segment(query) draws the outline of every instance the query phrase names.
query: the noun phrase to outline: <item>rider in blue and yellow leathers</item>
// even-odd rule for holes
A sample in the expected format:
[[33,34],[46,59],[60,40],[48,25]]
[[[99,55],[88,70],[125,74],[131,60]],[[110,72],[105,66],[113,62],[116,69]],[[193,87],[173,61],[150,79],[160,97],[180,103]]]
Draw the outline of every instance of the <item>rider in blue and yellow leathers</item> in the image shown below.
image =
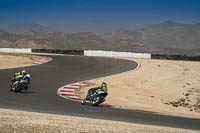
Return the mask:
[[24,70],[20,71],[22,72],[15,73],[14,78],[16,79],[14,80],[19,80],[24,79],[25,75],[26,75],[26,71]]

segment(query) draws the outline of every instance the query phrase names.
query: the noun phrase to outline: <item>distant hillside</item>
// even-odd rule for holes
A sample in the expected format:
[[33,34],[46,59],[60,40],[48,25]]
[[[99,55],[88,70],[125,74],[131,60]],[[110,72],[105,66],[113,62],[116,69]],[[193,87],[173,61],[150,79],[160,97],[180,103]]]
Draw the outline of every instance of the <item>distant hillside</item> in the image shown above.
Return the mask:
[[67,24],[53,24],[50,26],[52,29],[52,31],[61,32],[69,32],[67,33],[76,32],[92,32],[97,34],[101,34],[107,32],[111,32],[115,30],[124,29],[128,29],[133,28],[130,25],[121,23],[119,22],[113,21],[115,22],[105,21],[95,20],[97,21],[91,21],[83,23]]
[[103,34],[104,35],[98,35],[94,33],[90,32],[65,33],[63,32],[49,32],[48,30],[44,32],[39,32],[39,30],[31,29],[23,29],[21,33],[15,34],[11,34],[3,30],[0,30],[0,47],[9,47],[22,48],[20,47],[27,48],[35,48],[66,49],[83,50],[87,49],[104,50],[123,51],[140,52],[162,53],[169,54],[179,54],[196,55],[200,55],[200,24],[183,24],[167,21],[162,23],[153,25],[135,30],[120,30]]
[[27,30],[31,30],[30,29],[35,31],[38,32],[47,32],[51,30],[51,28],[49,27],[38,24],[32,23],[31,24],[25,23],[16,23],[14,24],[8,25],[8,26],[3,28],[3,30],[4,30],[10,33],[14,34],[18,34],[22,33]]
[[113,21],[115,22],[95,20],[97,21],[91,21],[83,23],[62,24],[58,24],[42,25],[35,23],[17,23],[11,24],[6,27],[3,27],[2,29],[10,33],[17,34],[19,34],[25,31],[26,30],[32,29],[33,31],[40,32],[64,32],[68,33],[85,32],[92,32],[98,34],[106,32],[109,32],[120,29],[129,29],[132,27],[127,24],[124,24],[119,22]]
[[31,36],[38,34],[37,33],[37,32],[31,29],[27,29],[22,32],[18,34],[20,35]]
[[180,24],[175,22],[167,21],[162,23],[149,26],[149,27],[144,28],[133,31],[123,30],[104,34],[103,37],[104,39],[109,40],[116,42],[122,41],[123,39],[124,44],[131,46],[130,42],[134,42],[140,45],[141,46],[152,48],[165,48],[186,49],[195,49],[200,48],[200,24]]
[[102,49],[109,48],[106,41],[100,37],[93,33],[88,32],[72,33],[51,32],[36,32],[30,29],[29,29],[17,35],[13,34],[10,34],[1,30],[0,31],[1,35],[0,33],[0,47],[14,47],[21,48],[19,47],[29,48],[27,47],[34,48],[40,48],[69,49]]
[[38,44],[34,42],[35,41],[27,37],[31,35],[28,34],[24,35],[19,35],[11,34],[7,32],[3,31],[5,30],[0,30],[0,48],[47,48],[49,47],[43,44]]
[[0,29],[0,35],[9,35],[9,33],[5,31]]

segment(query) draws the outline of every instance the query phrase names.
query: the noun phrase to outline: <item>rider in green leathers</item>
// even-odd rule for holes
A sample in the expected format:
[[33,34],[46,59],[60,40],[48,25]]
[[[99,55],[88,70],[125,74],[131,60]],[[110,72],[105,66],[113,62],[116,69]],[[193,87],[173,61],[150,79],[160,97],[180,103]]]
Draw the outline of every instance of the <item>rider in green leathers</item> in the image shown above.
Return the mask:
[[108,90],[107,87],[107,85],[104,81],[101,85],[101,86],[94,88],[89,89],[88,92],[86,99],[86,100],[90,100],[89,99],[95,92],[98,93],[100,91],[104,91],[106,94]]
[[97,88],[96,92],[103,91],[106,93],[107,93],[107,84],[104,82],[103,82],[100,87]]

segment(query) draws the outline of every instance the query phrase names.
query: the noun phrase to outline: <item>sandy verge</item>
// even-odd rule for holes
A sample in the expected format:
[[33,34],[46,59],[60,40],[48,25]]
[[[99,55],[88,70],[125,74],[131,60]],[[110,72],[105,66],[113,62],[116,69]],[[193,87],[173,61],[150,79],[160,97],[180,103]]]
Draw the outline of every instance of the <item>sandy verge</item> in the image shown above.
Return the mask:
[[39,56],[34,56],[26,54],[22,54],[10,53],[0,53],[0,69],[3,69],[14,68],[28,66],[33,65],[32,63],[41,59],[42,58],[44,58]]
[[166,133],[190,133],[196,133],[200,131],[182,129],[157,126],[144,125],[131,123],[106,120],[102,120],[87,118],[76,117],[59,115],[48,114],[19,111],[10,110],[4,109],[0,109],[0,132],[3,133],[135,133],[133,132],[147,133],[152,132],[161,133],[165,132]]
[[106,82],[108,85],[108,93],[107,99],[105,103],[117,106],[133,109],[138,109],[159,112],[166,114],[179,116],[188,117],[200,118],[199,108],[200,88],[200,62],[178,61],[161,60],[143,59],[131,59],[135,60],[141,64],[141,66],[139,70],[112,76],[88,81],[93,85],[81,88],[76,94],[83,98],[85,97],[89,88],[99,86],[102,82]]

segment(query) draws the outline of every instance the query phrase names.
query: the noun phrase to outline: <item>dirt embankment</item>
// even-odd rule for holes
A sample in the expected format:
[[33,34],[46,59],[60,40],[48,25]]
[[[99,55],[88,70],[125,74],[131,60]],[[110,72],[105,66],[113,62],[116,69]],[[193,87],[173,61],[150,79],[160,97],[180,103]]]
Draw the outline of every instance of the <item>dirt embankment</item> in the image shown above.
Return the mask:
[[108,104],[128,108],[145,110],[163,113],[173,115],[188,117],[200,118],[200,111],[199,113],[200,106],[199,101],[200,103],[200,62],[178,61],[161,60],[141,59],[131,59],[135,60],[141,64],[140,69],[126,73],[121,74],[89,81],[92,85],[80,89],[80,92],[76,92],[76,94],[83,98],[86,96],[87,91],[89,88],[99,86],[102,82],[106,82],[108,85],[108,96],[106,102]]

